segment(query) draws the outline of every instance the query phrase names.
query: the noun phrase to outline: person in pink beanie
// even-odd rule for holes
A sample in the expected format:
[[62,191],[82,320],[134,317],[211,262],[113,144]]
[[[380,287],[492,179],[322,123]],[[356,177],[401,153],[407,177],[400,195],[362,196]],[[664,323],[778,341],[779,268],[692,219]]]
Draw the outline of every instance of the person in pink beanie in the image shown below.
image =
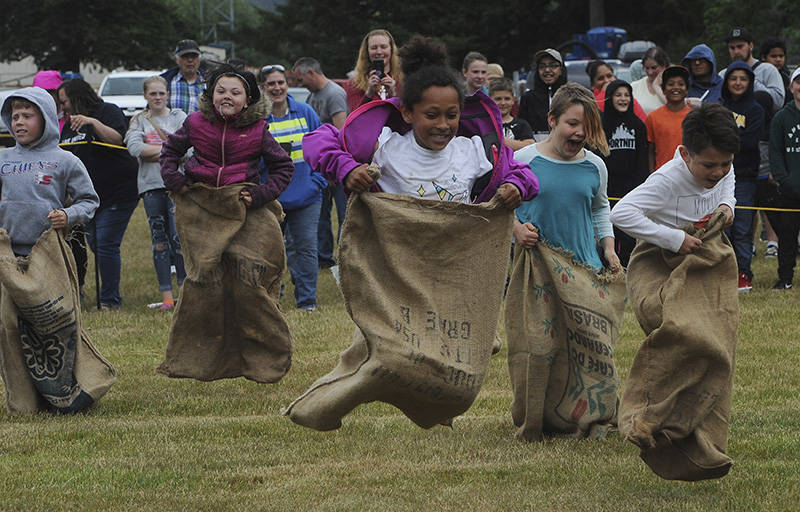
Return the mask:
[[56,103],[59,127],[59,133],[61,130],[65,122],[62,109],[61,110],[57,92],[57,90],[63,81],[60,72],[55,70],[44,70],[36,73],[33,80],[33,86],[43,88],[52,96]]

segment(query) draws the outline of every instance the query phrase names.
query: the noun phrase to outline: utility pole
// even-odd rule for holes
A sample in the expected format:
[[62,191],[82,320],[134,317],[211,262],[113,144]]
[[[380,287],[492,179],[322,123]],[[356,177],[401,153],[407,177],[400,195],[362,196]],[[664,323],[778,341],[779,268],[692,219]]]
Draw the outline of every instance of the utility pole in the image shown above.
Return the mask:
[[229,58],[235,58],[235,50],[233,41],[229,40],[220,42],[217,29],[219,27],[227,27],[232,35],[233,34],[235,25],[234,6],[234,0],[199,0],[199,6],[201,26],[203,40],[229,48],[230,53]]
[[605,26],[604,6],[604,0],[589,0],[590,6],[590,18],[589,22],[590,28]]

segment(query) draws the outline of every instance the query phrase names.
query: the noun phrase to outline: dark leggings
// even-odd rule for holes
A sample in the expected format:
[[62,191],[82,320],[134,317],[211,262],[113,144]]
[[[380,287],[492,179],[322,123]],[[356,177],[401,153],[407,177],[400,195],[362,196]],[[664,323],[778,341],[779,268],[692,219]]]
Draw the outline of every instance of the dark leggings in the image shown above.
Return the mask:
[[[773,228],[778,236],[778,276],[781,280],[792,282],[794,269],[798,250],[798,233],[800,233],[800,212],[768,212],[767,216]],[[777,199],[779,208],[796,209],[800,209],[800,200],[781,196]]]

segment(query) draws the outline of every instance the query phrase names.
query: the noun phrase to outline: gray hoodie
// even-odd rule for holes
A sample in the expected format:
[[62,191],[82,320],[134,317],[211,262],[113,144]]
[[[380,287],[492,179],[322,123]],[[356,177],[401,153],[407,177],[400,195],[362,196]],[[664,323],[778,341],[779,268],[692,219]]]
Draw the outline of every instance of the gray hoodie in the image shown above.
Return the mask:
[[157,145],[163,143],[159,133],[154,127],[154,123],[157,123],[162,132],[168,135],[178,130],[182,125],[187,116],[182,109],[170,109],[167,115],[150,119],[145,116],[146,110],[132,118],[124,140],[130,154],[138,159],[139,163],[138,183],[138,191],[140,195],[150,190],[165,189],[161,173],[161,167],[159,161],[147,162],[139,158],[147,143]]
[[[10,132],[14,134],[12,122],[12,101],[14,97],[24,98],[38,107],[44,118],[44,130],[40,139],[26,146],[17,143],[15,147],[0,151],[0,227],[7,231],[12,241],[12,248],[15,254],[27,255],[39,237],[52,224],[46,215],[53,209],[64,209],[69,225],[84,223],[90,220],[99,205],[99,200],[85,167],[76,156],[58,147],[59,133],[56,106],[54,100],[47,91],[38,87],[30,87],[13,92],[3,103],[0,116]],[[70,197],[73,204],[65,208]]]

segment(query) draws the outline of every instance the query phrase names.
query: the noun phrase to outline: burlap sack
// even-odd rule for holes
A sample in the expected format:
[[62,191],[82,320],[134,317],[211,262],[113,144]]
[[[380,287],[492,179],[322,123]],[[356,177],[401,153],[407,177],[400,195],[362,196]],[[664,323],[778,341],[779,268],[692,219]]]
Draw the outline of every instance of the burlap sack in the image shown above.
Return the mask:
[[614,351],[624,311],[625,293],[624,274],[598,274],[592,269],[575,261],[565,251],[550,247],[544,239],[531,249],[522,249],[517,252],[506,299],[505,322],[508,344],[508,361],[513,396],[512,417],[515,425],[519,427],[516,436],[525,441],[540,440],[543,433],[571,435],[577,437],[603,438],[616,421],[618,380],[614,359]]
[[291,363],[292,341],[287,324],[278,303],[282,272],[285,265],[285,254],[280,223],[284,213],[277,200],[257,209],[247,209],[238,196],[245,184],[214,188],[196,182],[187,193],[173,196],[177,229],[181,241],[187,275],[174,314],[165,359],[157,371],[170,377],[188,377],[203,381],[242,376],[258,382],[277,382],[288,372]]
[[656,474],[666,479],[697,480],[722,477],[728,473],[733,462],[726,454],[738,321],[737,266],[733,250],[723,231],[724,215],[718,210],[704,228],[690,227],[685,230],[704,242],[700,248],[685,257],[640,241],[634,251],[629,265],[628,286],[633,309],[646,337],[634,360],[621,402],[619,425],[622,435],[641,448],[641,457]]
[[42,234],[27,258],[17,258],[12,252],[10,239],[5,230],[0,230],[0,372],[6,388],[7,409],[10,414],[23,414],[46,410],[58,413],[70,413],[85,409],[103,396],[115,382],[116,376],[113,366],[97,352],[83,330],[76,268],[71,251],[60,232],[50,229]]
[[318,380],[284,412],[297,424],[320,430],[331,430],[341,426],[341,419],[359,404],[379,400],[396,406],[420,427],[429,428],[447,421],[469,409],[480,389],[487,370],[500,310],[511,236],[513,213],[494,202],[476,205],[421,200],[410,197],[380,193],[351,195],[341,237],[340,252],[341,285],[347,309],[356,325],[353,343],[341,356],[339,364],[332,372]]

